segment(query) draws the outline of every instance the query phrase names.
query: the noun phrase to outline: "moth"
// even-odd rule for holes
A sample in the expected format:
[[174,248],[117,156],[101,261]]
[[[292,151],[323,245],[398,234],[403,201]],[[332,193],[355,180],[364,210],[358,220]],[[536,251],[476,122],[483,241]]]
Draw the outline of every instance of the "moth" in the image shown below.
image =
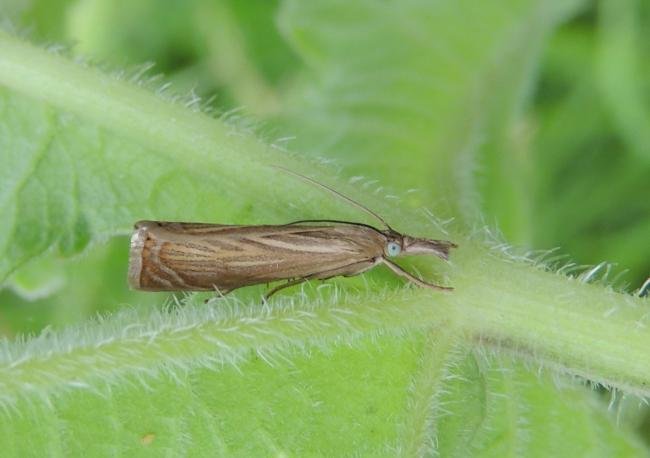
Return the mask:
[[451,248],[458,247],[454,242],[414,237],[400,233],[389,226],[383,218],[364,206],[336,191],[307,177],[297,176],[326,189],[371,215],[383,224],[384,230],[362,223],[333,220],[303,220],[281,225],[224,225],[207,223],[140,221],[136,223],[130,244],[128,281],[131,288],[148,291],[216,291],[223,295],[242,287],[279,281],[286,281],[268,291],[266,298],[285,288],[310,280],[325,280],[339,276],[349,277],[360,274],[380,264],[385,265],[396,274],[417,285],[436,290],[452,290],[453,288],[441,286],[421,280],[398,265],[392,259],[408,255],[432,255],[447,260]]

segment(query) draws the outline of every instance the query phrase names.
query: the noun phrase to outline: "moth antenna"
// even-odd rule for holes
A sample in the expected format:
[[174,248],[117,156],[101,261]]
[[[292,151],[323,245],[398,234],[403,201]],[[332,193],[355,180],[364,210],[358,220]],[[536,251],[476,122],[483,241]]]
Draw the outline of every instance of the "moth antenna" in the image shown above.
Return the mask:
[[271,166],[287,173],[295,176],[309,183],[322,188],[353,205],[379,220],[387,229],[394,232],[391,226],[379,215],[362,204],[350,198],[328,186],[313,179],[301,174],[281,166],[273,165]]

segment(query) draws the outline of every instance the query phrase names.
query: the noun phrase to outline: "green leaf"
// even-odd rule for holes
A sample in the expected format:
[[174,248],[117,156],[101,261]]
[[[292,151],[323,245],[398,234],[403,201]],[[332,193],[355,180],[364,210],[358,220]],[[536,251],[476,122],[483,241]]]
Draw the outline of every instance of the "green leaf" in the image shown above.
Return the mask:
[[[640,284],[648,275],[650,252],[647,236],[650,225],[650,201],[639,197],[647,193],[647,178],[650,166],[638,149],[624,146],[639,143],[629,137],[635,117],[622,117],[622,110],[638,111],[637,101],[631,106],[625,101],[632,98],[640,102],[643,98],[629,95],[633,85],[616,78],[618,90],[628,95],[616,99],[602,86],[613,87],[604,83],[600,72],[606,72],[611,79],[620,74],[629,75],[628,67],[611,60],[604,67],[603,58],[618,59],[619,54],[610,54],[622,37],[609,31],[610,24],[602,33],[578,23],[561,30],[553,40],[544,59],[546,69],[542,75],[538,99],[544,101],[532,122],[536,124],[537,134],[523,153],[532,158],[536,169],[528,187],[535,189],[533,210],[534,244],[541,247],[560,246],[579,264],[597,264],[605,260],[615,263],[614,273],[626,273],[625,279],[633,285]],[[599,72],[585,71],[598,65]]]
[[[428,3],[415,0],[403,2],[312,2],[286,1],[279,17],[282,30],[297,51],[310,66],[309,83],[288,95],[289,130],[299,128],[297,144],[300,149],[340,159],[351,175],[387,178],[389,184],[403,191],[414,188],[420,191],[411,201],[429,206],[435,201],[437,213],[447,212],[473,225],[483,206],[477,191],[482,191],[488,211],[501,217],[518,204],[501,207],[491,202],[497,195],[518,197],[521,193],[501,193],[504,187],[523,186],[527,179],[511,146],[501,139],[510,135],[507,125],[525,99],[541,46],[552,28],[581,2],[503,1],[478,9],[472,1]],[[494,169],[493,180],[481,183],[473,172],[476,167]],[[509,216],[500,218],[500,224],[509,232]],[[515,216],[523,211],[515,208]]]
[[[644,301],[588,283],[589,275],[571,279],[545,271],[456,225],[445,231],[438,222],[336,177],[326,168],[266,144],[228,124],[166,100],[141,87],[37,49],[7,35],[0,35],[0,84],[4,86],[0,116],[3,162],[12,165],[12,172],[3,172],[0,216],[7,226],[0,229],[1,267],[4,276],[47,252],[73,255],[111,235],[124,233],[139,218],[206,220],[224,223],[275,223],[312,216],[360,219],[357,211],[271,166],[281,164],[311,175],[377,210],[396,226],[415,235],[450,238],[461,244],[448,267],[424,259],[407,263],[428,278],[456,287],[454,293],[442,294],[420,289],[382,287],[400,282],[375,272],[355,280],[341,280],[336,288],[310,288],[265,305],[243,294],[203,305],[203,296],[191,296],[178,308],[121,311],[97,322],[43,333],[39,337],[2,343],[0,371],[1,440],[3,449],[15,455],[110,454],[240,454],[409,455],[438,452],[487,454],[520,451],[569,456],[576,442],[601,440],[620,453],[643,453],[633,437],[613,428],[602,407],[581,387],[559,392],[518,365],[504,362],[509,354],[562,374],[576,375],[642,396],[647,395],[650,365]],[[346,115],[339,126],[325,110],[319,127],[317,109],[304,107],[305,124],[288,114],[284,119],[300,133],[312,127],[311,150],[326,136],[317,134],[330,127],[345,148],[358,148],[360,162],[380,153],[381,135],[364,142],[361,127],[385,128],[389,118],[399,141],[385,146],[413,143],[415,153],[403,156],[403,166],[426,186],[420,167],[430,145],[438,145],[431,157],[445,159],[442,171],[453,172],[452,153],[445,154],[422,120],[441,119],[440,132],[451,145],[473,144],[483,123],[462,130],[464,96],[450,95],[431,108],[432,93],[417,94],[422,86],[396,86],[392,101],[406,100],[401,116],[393,104],[366,123],[384,90],[359,95],[365,110],[341,109],[333,113]],[[366,17],[380,28],[374,42],[352,40],[343,33],[315,34],[352,45],[353,55],[367,55],[368,81],[384,67],[377,48],[398,59],[399,39],[416,39],[433,24],[468,41],[480,15],[466,17],[445,1],[430,12],[423,3],[377,5],[368,2],[327,9],[288,3],[282,19],[284,29],[297,33],[294,43],[327,25]],[[540,29],[537,41],[555,25],[555,3],[515,2],[499,6],[480,23],[497,35],[492,47],[481,44],[491,34],[481,30],[467,49],[476,53],[476,62],[490,62],[510,40],[533,21]],[[400,70],[411,76],[439,68],[417,59],[441,52],[434,39],[425,43],[402,59]],[[469,183],[451,175],[442,183],[462,190],[462,195],[430,192],[430,196],[453,198],[452,209],[475,203]],[[473,94],[475,65],[442,73],[449,86],[462,82],[460,94]],[[499,352],[478,371],[466,348],[478,343]],[[323,65],[330,70],[339,62],[356,62],[339,42]],[[391,179],[390,168],[363,168],[399,188],[409,176]],[[327,56],[328,41],[304,39],[311,56]],[[548,429],[546,413],[562,417],[565,426],[571,414],[581,419],[564,428]],[[477,98],[472,107],[478,119],[487,116]],[[505,91],[507,78],[498,85],[509,100],[522,100]],[[461,170],[471,179],[470,159]],[[545,12],[536,23],[537,6]],[[451,121],[440,115],[449,108]],[[324,99],[314,84],[317,101]],[[36,421],[44,425],[34,434]]]
[[454,371],[456,383],[447,385],[448,389],[441,397],[439,401],[443,411],[439,417],[438,451],[441,456],[457,457],[474,456],[520,456],[535,457],[558,456],[645,456],[647,452],[641,443],[628,437],[614,426],[615,419],[611,413],[603,411],[601,401],[596,394],[576,386],[564,380],[552,379],[546,374],[536,374],[518,363],[501,358],[495,358],[480,352],[469,353]]
[[165,295],[156,294],[144,295],[128,290],[124,268],[128,261],[128,240],[124,237],[116,237],[90,250],[83,258],[67,259],[51,254],[33,260],[10,277],[7,282],[8,288],[0,292],[0,322],[9,328],[4,332],[9,335],[24,333],[38,334],[44,328],[53,326],[59,328],[70,324],[82,322],[98,314],[104,314],[117,311],[126,304],[136,305],[140,309],[151,307],[159,307],[164,301]]
[[[4,224],[0,230],[0,279],[21,264],[53,247],[68,255],[81,251],[90,240],[128,231],[134,221],[150,217],[171,220],[188,217],[213,221],[218,214],[223,222],[283,221],[290,212],[270,211],[268,205],[276,200],[279,191],[287,186],[287,177],[282,177],[285,185],[278,185],[277,172],[268,165],[284,163],[285,155],[247,136],[236,135],[233,129],[202,114],[165,101],[153,94],[93,70],[67,64],[57,57],[36,50],[7,35],[0,37],[0,82],[18,91],[1,90],[0,106],[3,116],[0,140],[6,166],[0,172],[3,185],[0,200]],[[303,185],[305,198],[321,194],[311,186]],[[249,180],[254,175],[265,180]]]
[[[45,403],[29,394],[12,408],[23,410],[23,402],[31,404],[30,417],[0,421],[4,451],[24,452],[23,439],[34,433],[29,424],[38,416],[44,424],[39,437],[46,439],[32,450],[37,454],[49,447],[93,454],[131,454],[146,447],[141,441],[148,435],[156,436],[150,448],[171,453],[211,454],[209,450],[225,455],[257,455],[270,452],[308,454],[316,450],[325,455],[362,454],[389,456],[405,444],[404,439],[421,440],[411,429],[428,415],[430,382],[444,372],[447,348],[454,340],[443,331],[428,339],[419,331],[400,336],[393,333],[366,335],[353,331],[365,319],[357,312],[368,304],[343,301],[335,307],[315,307],[296,315],[294,306],[262,312],[255,309],[228,311],[228,304],[188,306],[173,314],[156,314],[137,318],[133,312],[119,314],[111,322],[83,330],[86,335],[104,334],[105,339],[115,332],[118,318],[124,325],[121,342],[105,340],[95,351],[57,352],[83,336],[70,333],[55,344],[46,336],[33,343],[28,365],[35,365],[24,376],[36,370],[44,376],[32,380],[32,392],[44,394],[67,379],[64,389],[70,394],[56,395]],[[37,356],[49,346],[58,356],[61,372]],[[165,370],[151,378],[152,360],[164,361]],[[56,428],[63,420],[72,436],[60,435]],[[26,378],[13,385],[22,392]],[[312,344],[307,348],[300,341],[306,337]],[[96,418],[114,418],[108,425]],[[95,375],[88,378],[90,366]],[[195,339],[202,334],[203,344]],[[254,341],[255,351],[248,348]]]
[[[126,310],[103,322],[70,329],[61,334],[47,333],[25,344],[5,345],[2,358],[7,376],[2,378],[1,404],[7,413],[0,420],[3,451],[20,456],[27,450],[37,455],[49,450],[85,451],[92,454],[131,454],[150,447],[155,452],[210,454],[310,453],[317,450],[323,455],[362,454],[387,456],[420,454],[436,450],[454,456],[546,455],[552,451],[562,454],[588,446],[596,456],[638,456],[643,448],[612,427],[612,421],[591,394],[562,380],[563,390],[512,363],[472,355],[457,346],[453,328],[443,314],[430,314],[431,304],[411,308],[403,293],[383,295],[387,303],[372,304],[373,296],[340,297],[336,304],[278,304],[260,309],[224,299],[207,305],[187,303],[174,311],[141,313]],[[366,332],[380,322],[390,327]],[[42,424],[34,441],[34,422]]]
[[650,163],[650,134],[646,127],[650,122],[650,112],[647,107],[647,98],[644,94],[641,72],[647,71],[647,65],[643,68],[641,44],[643,21],[639,16],[643,13],[641,3],[632,0],[620,1],[602,0],[600,4],[602,13],[602,18],[599,71],[598,77],[605,102],[609,104],[616,123],[620,125],[620,130],[623,139],[629,146],[629,151],[647,164]]
[[[69,15],[68,39],[78,44],[74,50],[102,60],[120,65],[127,63],[135,65],[145,62],[155,62],[155,69],[170,76],[177,89],[184,88],[206,98],[218,94],[218,110],[225,111],[246,106],[248,112],[263,115],[278,111],[276,87],[282,87],[300,64],[278,33],[272,18],[279,2],[266,0],[236,1],[170,1],[162,9],[156,0],[122,1],[84,0],[77,3]],[[142,17],[148,18],[143,25]]]

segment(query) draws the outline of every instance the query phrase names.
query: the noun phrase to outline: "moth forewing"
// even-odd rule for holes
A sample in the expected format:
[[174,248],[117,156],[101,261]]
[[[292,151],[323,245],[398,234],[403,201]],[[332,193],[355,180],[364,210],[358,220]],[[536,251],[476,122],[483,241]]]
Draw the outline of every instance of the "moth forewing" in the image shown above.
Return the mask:
[[303,279],[324,279],[340,275],[354,275],[374,266],[382,256],[386,242],[386,236],[376,229],[363,225],[349,224],[327,225],[233,226],[186,223],[143,221],[137,223],[131,240],[129,278],[130,287],[150,291],[200,291],[217,290],[224,294],[239,287],[282,280]]

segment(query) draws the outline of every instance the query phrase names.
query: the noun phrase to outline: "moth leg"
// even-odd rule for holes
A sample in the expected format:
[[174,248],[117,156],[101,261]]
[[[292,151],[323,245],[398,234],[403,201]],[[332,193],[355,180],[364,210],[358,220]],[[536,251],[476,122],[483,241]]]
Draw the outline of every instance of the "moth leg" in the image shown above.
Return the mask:
[[[220,289],[215,285],[213,285],[213,289],[217,297],[223,298],[228,294],[234,290],[234,288],[232,289]],[[210,300],[211,299],[205,299],[203,304],[207,304]]]
[[341,267],[312,274],[307,278],[313,279],[326,280],[338,276],[351,277],[362,273],[377,264],[376,260],[373,259],[364,261],[352,263]]
[[426,282],[416,277],[402,268],[398,265],[382,257],[381,259],[383,263],[388,267],[396,274],[411,281],[419,286],[437,290],[450,291],[454,289],[451,287],[445,287],[429,283]]
[[265,299],[267,299],[279,291],[285,288],[299,284],[308,280],[315,279],[324,280],[341,275],[344,276],[353,276],[361,273],[377,264],[379,262],[373,259],[371,260],[357,262],[333,269],[307,275],[307,276],[291,280],[272,289],[265,295]]
[[303,277],[292,280],[290,280],[283,284],[279,285],[275,287],[265,294],[264,299],[267,300],[273,295],[283,289],[289,287],[299,284],[309,279],[309,277]]

